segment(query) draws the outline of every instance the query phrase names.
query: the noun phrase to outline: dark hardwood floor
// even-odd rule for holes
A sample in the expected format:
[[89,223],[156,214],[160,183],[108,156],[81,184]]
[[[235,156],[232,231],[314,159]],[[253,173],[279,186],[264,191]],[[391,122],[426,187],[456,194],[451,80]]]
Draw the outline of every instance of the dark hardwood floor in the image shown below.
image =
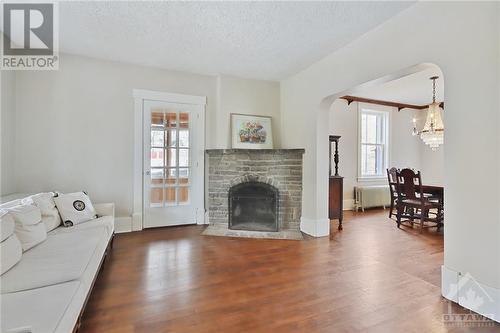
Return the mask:
[[[443,235],[432,229],[420,234],[418,228],[397,229],[394,222],[387,218],[387,211],[377,210],[363,213],[348,213],[345,217],[343,231],[335,233],[333,238],[308,239],[304,241],[245,239],[206,236],[201,236],[202,227],[192,226],[154,229],[133,233],[117,235],[112,252],[99,276],[85,312],[80,332],[274,332],[465,332],[478,330],[478,328],[446,327],[441,316],[448,310],[448,302],[440,297],[440,268],[443,261]],[[500,325],[479,329],[483,332],[500,332]],[[464,312],[458,306],[452,305],[452,312]]]

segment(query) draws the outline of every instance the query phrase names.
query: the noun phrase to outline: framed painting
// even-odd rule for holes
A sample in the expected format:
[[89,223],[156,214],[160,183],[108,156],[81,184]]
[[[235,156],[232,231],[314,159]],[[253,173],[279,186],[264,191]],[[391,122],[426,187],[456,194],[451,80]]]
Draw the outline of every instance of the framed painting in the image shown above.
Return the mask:
[[272,126],[271,117],[265,116],[235,114],[231,114],[231,124],[232,146],[233,149],[273,149]]

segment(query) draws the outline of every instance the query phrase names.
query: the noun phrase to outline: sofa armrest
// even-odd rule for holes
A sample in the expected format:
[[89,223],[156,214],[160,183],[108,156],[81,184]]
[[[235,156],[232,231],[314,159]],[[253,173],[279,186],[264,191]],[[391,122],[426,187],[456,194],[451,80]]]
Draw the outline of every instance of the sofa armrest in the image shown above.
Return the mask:
[[94,208],[99,216],[115,216],[115,208],[114,203],[103,203],[101,204],[94,204]]

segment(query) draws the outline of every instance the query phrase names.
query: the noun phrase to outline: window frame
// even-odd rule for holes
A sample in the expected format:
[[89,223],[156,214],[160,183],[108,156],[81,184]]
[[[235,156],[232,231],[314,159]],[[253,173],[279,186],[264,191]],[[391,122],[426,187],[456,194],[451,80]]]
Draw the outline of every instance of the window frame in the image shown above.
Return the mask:
[[[393,108],[384,106],[358,102],[357,108],[358,118],[357,120],[358,124],[358,156],[357,160],[358,164],[357,176],[357,180],[361,182],[379,181],[387,179],[384,170],[388,167],[390,159],[391,143],[391,112]],[[362,160],[362,114],[374,114],[383,116],[385,130],[383,134],[384,143],[378,144],[367,144],[365,145],[382,146],[384,151],[382,173],[381,175],[363,175],[361,162]]]

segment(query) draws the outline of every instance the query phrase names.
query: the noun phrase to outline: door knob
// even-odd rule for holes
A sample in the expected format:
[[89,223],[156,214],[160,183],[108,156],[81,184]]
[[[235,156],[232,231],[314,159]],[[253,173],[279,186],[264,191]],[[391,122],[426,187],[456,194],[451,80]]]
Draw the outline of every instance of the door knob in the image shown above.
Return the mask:
[[151,171],[149,170],[144,173],[149,176],[151,173]]

